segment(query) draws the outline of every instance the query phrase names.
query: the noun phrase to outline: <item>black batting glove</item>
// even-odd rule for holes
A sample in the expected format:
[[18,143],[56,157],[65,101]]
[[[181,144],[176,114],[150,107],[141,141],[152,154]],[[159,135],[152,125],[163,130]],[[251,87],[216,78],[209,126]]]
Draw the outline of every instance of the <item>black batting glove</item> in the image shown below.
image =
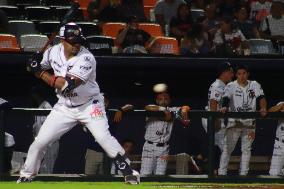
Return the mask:
[[42,69],[40,63],[42,59],[42,53],[37,53],[39,52],[35,53],[28,61],[27,64],[26,68],[27,66],[27,71],[33,73],[38,73],[42,71]]

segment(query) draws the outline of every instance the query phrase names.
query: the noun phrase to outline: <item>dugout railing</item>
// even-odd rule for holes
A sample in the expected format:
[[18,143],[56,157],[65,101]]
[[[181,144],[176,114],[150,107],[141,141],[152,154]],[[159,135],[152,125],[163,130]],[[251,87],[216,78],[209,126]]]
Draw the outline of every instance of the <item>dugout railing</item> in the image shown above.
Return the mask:
[[[245,118],[268,119],[278,119],[284,117],[284,112],[269,112],[265,117],[261,116],[259,112],[229,112],[225,113],[208,111],[198,110],[191,110],[189,113],[189,119],[196,118],[207,118],[208,143],[208,178],[210,179],[215,178],[214,171],[214,137],[215,129],[213,125],[215,119],[222,118]],[[27,113],[34,115],[47,115],[50,111],[50,109],[25,108],[13,108],[8,110],[0,110],[0,174],[4,173],[3,172],[4,148],[4,139],[5,117],[6,114],[21,113]],[[150,112],[143,110],[135,110],[130,114],[135,114],[141,116],[158,116],[162,117],[164,116],[163,112]],[[117,109],[109,109],[109,111],[117,111]]]

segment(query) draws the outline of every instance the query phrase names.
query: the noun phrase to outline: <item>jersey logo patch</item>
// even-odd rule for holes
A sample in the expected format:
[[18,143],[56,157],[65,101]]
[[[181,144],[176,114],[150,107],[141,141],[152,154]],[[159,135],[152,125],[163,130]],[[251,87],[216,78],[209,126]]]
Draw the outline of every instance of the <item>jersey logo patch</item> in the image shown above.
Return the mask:
[[103,114],[104,116],[103,112],[98,104],[94,104],[92,108],[92,110],[90,114],[92,118],[97,119],[102,119],[104,117]]
[[85,56],[84,59],[87,63],[88,62],[92,59],[88,56]]
[[250,98],[254,98],[255,96],[255,92],[253,90],[249,90],[249,96]]

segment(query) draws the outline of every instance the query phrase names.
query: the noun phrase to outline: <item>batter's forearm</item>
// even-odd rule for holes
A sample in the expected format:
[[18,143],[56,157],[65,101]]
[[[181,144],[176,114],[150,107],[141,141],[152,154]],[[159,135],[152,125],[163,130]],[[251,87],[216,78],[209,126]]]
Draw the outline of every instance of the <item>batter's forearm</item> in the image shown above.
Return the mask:
[[167,109],[165,107],[154,105],[147,105],[145,108],[145,110],[150,111],[164,111]]
[[216,100],[212,100],[212,98],[209,103],[210,103],[210,111],[217,111],[218,102]]
[[45,71],[43,71],[39,76],[40,80],[41,79],[50,86],[55,88],[59,90],[61,90],[64,86],[66,82],[65,78],[63,77],[55,77],[55,75],[53,75]]

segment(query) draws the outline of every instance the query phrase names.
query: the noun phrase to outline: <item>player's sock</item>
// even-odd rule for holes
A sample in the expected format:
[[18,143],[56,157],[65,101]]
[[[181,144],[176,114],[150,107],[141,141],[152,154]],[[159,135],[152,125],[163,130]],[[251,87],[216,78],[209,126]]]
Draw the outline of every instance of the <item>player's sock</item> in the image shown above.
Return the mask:
[[125,157],[119,154],[117,154],[117,155],[114,159],[114,161],[116,168],[122,172],[123,176],[125,176],[132,175],[133,173],[133,171],[128,162],[127,162]]

